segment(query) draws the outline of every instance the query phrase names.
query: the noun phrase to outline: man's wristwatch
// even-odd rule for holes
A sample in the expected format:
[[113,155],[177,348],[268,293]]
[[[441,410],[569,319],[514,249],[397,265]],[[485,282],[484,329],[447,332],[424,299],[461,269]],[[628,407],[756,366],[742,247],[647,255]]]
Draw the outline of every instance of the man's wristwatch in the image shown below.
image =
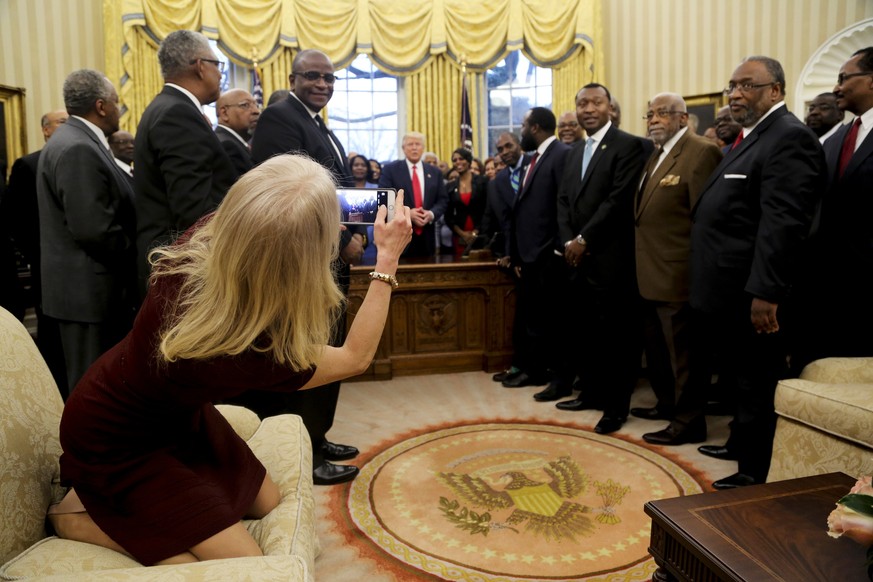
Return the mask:
[[576,235],[578,236],[572,241],[582,246],[587,246],[587,243],[581,234],[580,235]]

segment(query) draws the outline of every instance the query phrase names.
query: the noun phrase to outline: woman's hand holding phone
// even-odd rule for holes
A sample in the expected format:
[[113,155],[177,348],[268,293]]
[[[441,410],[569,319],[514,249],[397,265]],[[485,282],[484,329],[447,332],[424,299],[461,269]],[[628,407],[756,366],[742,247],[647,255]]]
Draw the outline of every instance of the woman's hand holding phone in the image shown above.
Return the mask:
[[[397,193],[396,198],[393,203],[393,216],[389,216],[390,212],[391,201],[389,199],[388,205],[379,207],[374,228],[374,241],[377,247],[377,268],[384,260],[386,269],[391,265],[391,275],[396,270],[396,266],[400,256],[412,238],[412,226],[410,209],[404,205],[404,192],[401,188]],[[382,271],[381,267],[376,269]]]

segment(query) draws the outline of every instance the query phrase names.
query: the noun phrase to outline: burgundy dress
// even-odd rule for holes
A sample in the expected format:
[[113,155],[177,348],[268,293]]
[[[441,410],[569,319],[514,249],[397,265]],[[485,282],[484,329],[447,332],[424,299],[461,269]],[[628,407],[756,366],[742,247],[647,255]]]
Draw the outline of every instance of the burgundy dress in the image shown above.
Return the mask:
[[156,356],[163,321],[178,293],[181,276],[163,276],[152,286],[129,335],[92,365],[67,401],[60,425],[62,482],[75,488],[91,517],[104,532],[146,566],[178,554],[239,521],[251,507],[266,474],[264,467],[211,403],[252,389],[294,391],[307,382],[315,370],[297,371],[275,365],[265,354],[249,351],[239,356],[160,363]]

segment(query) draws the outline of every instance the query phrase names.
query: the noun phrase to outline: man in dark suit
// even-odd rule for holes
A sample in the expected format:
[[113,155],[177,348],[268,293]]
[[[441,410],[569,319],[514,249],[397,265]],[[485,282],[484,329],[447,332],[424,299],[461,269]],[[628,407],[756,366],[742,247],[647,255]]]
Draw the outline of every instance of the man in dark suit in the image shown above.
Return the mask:
[[138,226],[137,247],[141,294],[145,294],[150,269],[147,259],[148,252],[156,246],[168,244],[204,215],[216,208],[238,175],[200,107],[215,101],[219,96],[223,63],[217,60],[205,36],[196,32],[181,30],[169,33],[157,51],[165,86],[145,110],[137,128],[134,156],[137,221]]
[[[813,289],[808,295],[804,337],[794,364],[798,370],[809,361],[829,356],[873,356],[873,304],[869,292],[869,277],[873,269],[873,232],[868,221],[873,214],[873,198],[870,194],[873,177],[873,57],[873,46],[858,50],[841,68],[834,91],[838,107],[855,115],[855,119],[843,127],[824,143],[829,184],[822,201],[818,228],[813,241],[814,256],[806,287]],[[834,312],[834,306],[839,306],[839,314]]]
[[123,130],[119,130],[111,135],[108,140],[115,162],[128,178],[132,189],[134,188],[132,164],[133,164],[134,148],[135,141],[133,135],[128,132]]
[[384,165],[379,181],[379,188],[404,189],[404,203],[412,210],[413,232],[412,240],[404,252],[405,257],[417,257],[432,256],[436,254],[436,246],[434,222],[443,216],[449,203],[442,174],[438,168],[421,162],[425,146],[425,135],[415,132],[411,132],[403,136],[401,148],[406,158]]
[[[529,156],[523,154],[518,137],[512,131],[499,134],[496,144],[496,149],[504,167],[495,176],[488,186],[488,198],[482,224],[482,233],[492,241],[491,250],[499,256],[497,265],[505,270],[511,267],[511,254],[510,243],[512,216],[512,209],[521,184],[521,179],[530,160]],[[494,382],[502,382],[504,386],[510,388],[528,386],[530,380],[529,376],[524,370],[524,359],[529,356],[524,353],[524,331],[523,322],[519,320],[519,313],[516,309],[513,331],[513,359],[510,367],[492,376]]]
[[571,371],[579,375],[580,395],[575,399],[558,403],[557,407],[563,410],[601,409],[605,412],[595,428],[596,433],[607,434],[619,430],[627,418],[631,392],[636,381],[641,355],[640,319],[634,267],[633,203],[648,150],[646,141],[617,129],[611,121],[611,95],[606,87],[593,83],[583,87],[576,95],[576,113],[589,138],[571,151],[558,195],[558,222],[564,258],[570,270],[566,304],[575,320],[568,325],[581,333],[573,339],[577,369]]
[[250,93],[243,89],[231,89],[220,96],[216,103],[216,111],[218,118],[218,124],[215,130],[216,135],[239,175],[244,174],[254,166],[249,143],[254,132],[260,113],[260,109],[257,103]]
[[[45,360],[60,391],[65,396],[68,392],[65,366],[57,321],[45,316],[42,307],[39,231],[39,217],[37,197],[37,172],[41,149],[17,159],[11,169],[8,188],[3,198],[2,219],[4,223],[4,231],[11,235],[12,241],[26,263],[30,264],[32,298],[37,319],[37,333],[36,342],[41,354]],[[41,127],[46,143],[58,127],[65,123],[69,115],[64,109],[44,114],[41,119]],[[14,285],[18,286],[18,281],[14,280]]]
[[722,151],[725,155],[730,150],[734,142],[737,138],[743,127],[732,119],[730,109],[727,105],[718,110],[716,114],[714,125],[718,139],[723,143]]
[[[349,187],[354,185],[344,148],[334,134],[328,130],[319,113],[331,99],[335,80],[333,64],[325,54],[316,50],[304,50],[297,54],[292,64],[292,72],[289,78],[291,91],[284,99],[268,106],[260,116],[252,143],[252,157],[256,164],[278,154],[299,152],[309,156],[330,170],[340,185]],[[261,417],[288,412],[301,416],[308,431],[313,448],[313,482],[320,485],[334,485],[352,480],[359,472],[357,466],[339,465],[330,462],[353,459],[359,453],[355,447],[328,441],[326,435],[332,426],[339,395],[340,381],[313,390],[301,391],[286,395],[273,392],[253,392],[243,396],[242,403],[256,411]],[[362,233],[346,230],[341,232],[339,260],[334,264],[339,284],[347,294],[348,288],[349,265],[359,263],[363,254]],[[331,345],[341,345],[345,338],[346,323],[344,314],[335,325]]]
[[722,353],[722,365],[736,376],[737,412],[731,436],[739,466],[738,473],[712,483],[715,488],[722,489],[764,482],[767,476],[775,428],[774,395],[777,381],[787,373],[787,333],[791,325],[790,300],[814,212],[826,180],[824,155],[816,136],[786,109],[784,101],[785,75],[778,60],[755,55],[744,60],[732,74],[727,90],[732,118],[743,126],[741,136],[704,186],[693,212],[691,280],[691,304],[701,324],[695,324],[690,385],[684,396],[697,396],[696,409],[702,410],[699,396],[709,386],[712,370],[706,360],[712,353]]
[[43,311],[58,321],[66,365],[68,385],[71,392],[90,365],[129,331],[132,323],[135,288],[135,218],[130,185],[111,155],[107,137],[118,130],[119,113],[117,93],[111,83],[100,72],[84,69],[70,74],[65,81],[63,91],[66,108],[71,117],[56,132],[43,150],[38,166],[37,193],[39,207]]
[[835,93],[823,93],[816,96],[810,103],[807,109],[807,115],[804,121],[807,126],[818,136],[819,140],[822,144],[839,130],[844,119],[844,111],[839,108],[837,104],[837,99]]
[[[687,125],[687,108],[683,97],[672,93],[663,93],[651,98],[647,113],[647,125],[650,138],[658,147],[645,166],[634,204],[635,256],[637,284],[642,303],[647,371],[658,404],[652,408],[632,408],[630,414],[643,419],[672,419],[677,398],[687,384],[690,325],[689,282],[691,211],[703,185],[722,158],[720,148],[708,140],[690,132]],[[706,440],[706,427],[702,417],[694,427],[673,423],[665,430],[643,435],[644,440],[654,444],[673,445]]]
[[540,107],[529,109],[523,118],[521,132],[521,149],[534,152],[521,181],[519,191],[512,209],[511,219],[510,250],[511,263],[518,278],[516,312],[516,325],[520,332],[515,338],[516,350],[522,358],[519,367],[523,369],[527,377],[524,383],[510,381],[503,385],[510,387],[525,385],[548,384],[547,388],[533,395],[537,401],[555,400],[572,392],[572,378],[566,378],[563,346],[565,322],[561,319],[555,295],[564,285],[564,266],[558,251],[559,247],[556,202],[558,189],[570,147],[555,138],[556,118],[550,110]]

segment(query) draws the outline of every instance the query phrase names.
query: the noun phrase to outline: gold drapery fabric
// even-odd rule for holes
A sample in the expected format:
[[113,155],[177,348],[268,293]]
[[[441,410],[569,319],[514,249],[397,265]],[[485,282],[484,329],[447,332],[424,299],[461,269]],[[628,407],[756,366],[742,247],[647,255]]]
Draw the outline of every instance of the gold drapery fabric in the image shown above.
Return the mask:
[[[444,55],[440,55],[418,72],[406,77],[405,86],[405,97],[407,114],[405,131],[401,128],[400,134],[410,131],[415,131],[425,134],[427,139],[426,150],[435,152],[441,160],[448,160],[452,151],[460,146],[460,126],[463,71]],[[471,109],[471,124],[474,128],[479,126],[478,112],[472,105],[477,102],[480,75],[468,73],[467,78],[468,97]],[[475,134],[473,151],[480,150]]]
[[[169,32],[179,29],[198,30],[214,40],[233,63],[250,69],[257,62],[265,96],[280,88],[287,88],[291,60],[297,50],[316,47],[328,54],[338,70],[348,65],[357,54],[368,54],[378,68],[398,76],[409,76],[407,129],[426,130],[431,144],[457,142],[455,108],[460,106],[459,63],[464,61],[472,78],[492,67],[513,50],[523,49],[530,60],[539,66],[555,68],[554,111],[566,110],[581,81],[597,80],[604,62],[597,44],[601,37],[601,0],[496,0],[486,3],[456,0],[221,0],[104,0],[107,73],[118,88],[123,107],[122,128],[135,127],[142,112],[162,85],[154,49]],[[441,92],[454,91],[443,97],[451,107],[437,114],[432,104],[441,98],[423,94],[427,87]],[[474,129],[478,118],[474,93],[478,83],[469,83]],[[433,118],[445,119],[445,127],[438,131]]]
[[592,71],[591,53],[580,49],[576,54],[557,67],[552,70],[552,109],[557,118],[566,111],[575,111],[575,97],[581,87],[595,80]]

